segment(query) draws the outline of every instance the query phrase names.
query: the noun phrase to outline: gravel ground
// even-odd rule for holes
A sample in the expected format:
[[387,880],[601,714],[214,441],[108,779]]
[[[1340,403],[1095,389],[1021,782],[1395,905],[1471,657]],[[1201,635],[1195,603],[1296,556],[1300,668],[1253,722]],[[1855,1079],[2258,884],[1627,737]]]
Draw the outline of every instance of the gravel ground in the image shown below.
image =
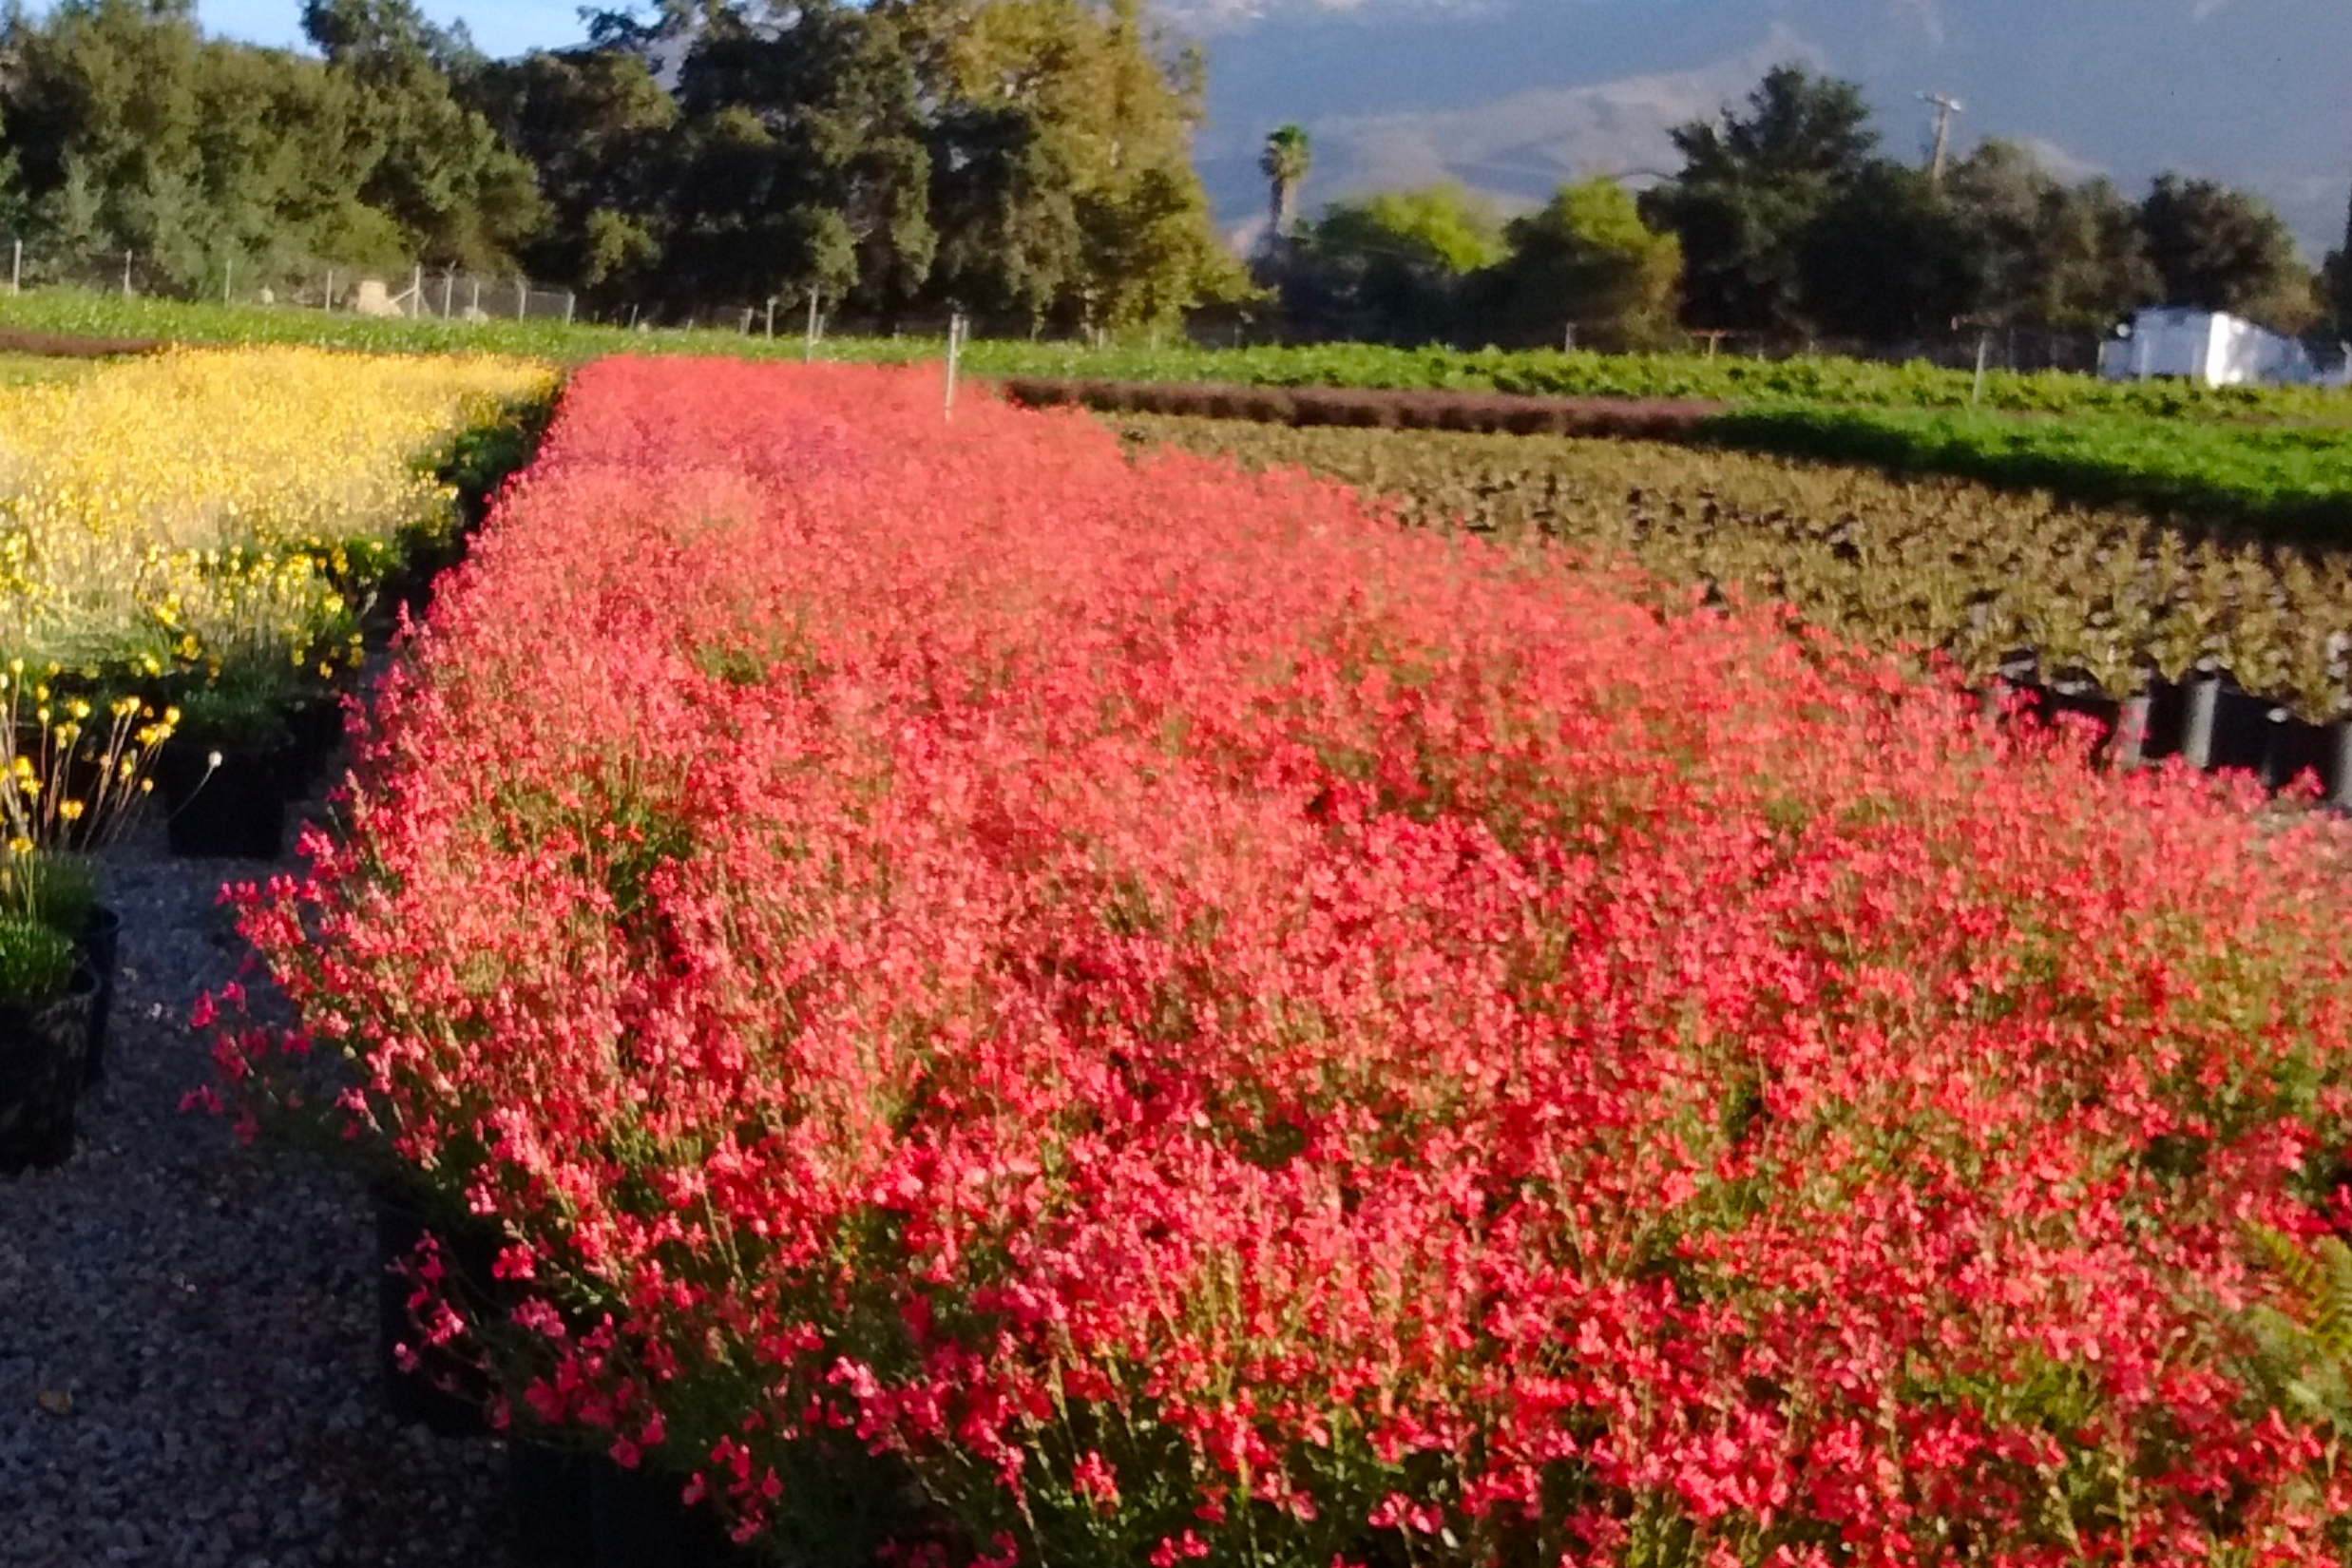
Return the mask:
[[503,1453],[490,1439],[439,1439],[386,1416],[376,1380],[372,1211],[356,1180],[315,1158],[241,1149],[221,1119],[179,1109],[182,1094],[208,1076],[207,1046],[184,1023],[194,995],[233,976],[239,944],[216,898],[220,884],[268,871],[266,864],[172,860],[150,827],[109,857],[106,899],[123,913],[122,967],[105,1082],[82,1100],[82,1147],[62,1170],[0,1180],[0,1568],[89,1568],[109,1564],[188,1565],[192,1568],[503,1567],[516,1562],[503,1494]]

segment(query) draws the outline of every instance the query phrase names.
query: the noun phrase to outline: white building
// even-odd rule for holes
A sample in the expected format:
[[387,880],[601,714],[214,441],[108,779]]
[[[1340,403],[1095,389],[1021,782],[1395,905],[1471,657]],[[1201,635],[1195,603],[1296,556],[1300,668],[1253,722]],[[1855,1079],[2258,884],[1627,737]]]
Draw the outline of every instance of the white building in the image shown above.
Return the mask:
[[2343,373],[2323,375],[2301,342],[2225,313],[2180,307],[2144,308],[2099,347],[2099,375],[2112,381],[2174,376],[2215,386],[2342,381]]

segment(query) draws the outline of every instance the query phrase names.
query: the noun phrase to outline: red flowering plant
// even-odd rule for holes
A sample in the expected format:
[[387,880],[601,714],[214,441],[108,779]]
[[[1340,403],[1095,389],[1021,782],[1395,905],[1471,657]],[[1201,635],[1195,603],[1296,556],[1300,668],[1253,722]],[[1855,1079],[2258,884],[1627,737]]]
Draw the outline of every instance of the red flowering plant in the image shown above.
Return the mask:
[[[303,1025],[357,1074],[345,1108],[423,1179],[500,1227],[507,1297],[481,1340],[536,1420],[594,1430],[624,1463],[659,1462],[783,1557],[872,1546],[943,1562],[1774,1563],[2335,1561],[2347,1494],[2330,1432],[2265,1400],[2246,1312],[2266,1291],[2247,1228],[2310,1238],[2345,1223],[2347,952],[2334,831],[2253,820],[2249,795],[2175,774],[2101,776],[2076,736],[1987,734],[1960,696],[1759,611],[1673,602],[1620,568],[1401,529],[1336,487],[1168,454],[1133,461],[1083,418],[967,403],[946,424],[922,373],[619,361],[581,373],[536,468],[512,489],[380,703],[337,838],[314,837],[307,874],[242,893],[244,926]],[[272,1115],[289,1039],[231,1019],[219,1054],[242,1105]]]

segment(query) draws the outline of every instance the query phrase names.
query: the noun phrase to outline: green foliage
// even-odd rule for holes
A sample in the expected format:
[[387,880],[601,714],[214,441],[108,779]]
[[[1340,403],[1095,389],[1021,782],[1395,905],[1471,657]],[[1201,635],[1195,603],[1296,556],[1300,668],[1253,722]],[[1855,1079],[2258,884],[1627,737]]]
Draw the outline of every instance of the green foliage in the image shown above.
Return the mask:
[[1992,140],[1952,167],[1943,186],[1898,163],[1871,158],[1876,140],[1858,86],[1785,65],[1769,73],[1741,114],[1733,109],[1673,133],[1683,169],[1644,197],[1645,212],[1681,239],[1687,272],[1683,316],[1698,328],[1793,336],[1824,332],[1889,341],[1941,330],[1964,316],[2076,330],[2102,329],[2130,308],[2157,299],[2230,311],[2291,332],[2304,329],[2324,310],[2283,221],[2261,199],[2213,182],[2163,175],[2136,209],[2101,180],[2067,187],[2020,145]]
[[1189,152],[1201,106],[1198,58],[1171,49],[1133,0],[832,0],[788,8],[753,0],[668,6],[654,22],[601,17],[589,47],[494,63],[405,0],[306,0],[302,20],[323,61],[205,37],[190,6],[171,0],[67,0],[37,19],[12,11],[1,26],[11,67],[0,94],[10,142],[0,164],[0,211],[57,281],[90,280],[133,252],[140,289],[185,297],[277,283],[323,267],[403,269],[411,261],[505,273],[518,266],[584,291],[593,309],[660,301],[680,312],[809,296],[891,322],[906,310],[955,304],[1100,332],[1164,329],[1194,305],[1246,296],[1247,280],[1216,238]]
[[2352,431],[2298,425],[2214,424],[2122,412],[2078,413],[2063,420],[1941,411],[1781,407],[1731,412],[1702,423],[1697,439],[1713,444],[1842,463],[1864,463],[1900,472],[1952,474],[2017,489],[2041,490],[2094,504],[2127,504],[2205,520],[2245,524],[2273,536],[2316,537],[2339,544],[2352,538]]
[[1943,201],[1925,174],[1882,160],[1865,166],[1816,214],[1798,242],[1807,314],[1819,328],[1835,335],[1881,340],[1905,339],[1941,332],[1975,307],[1982,294],[1988,258],[1984,239],[1964,213]]
[[1329,204],[1312,229],[1312,245],[1325,254],[1355,252],[1370,258],[1387,250],[1434,272],[1461,276],[1499,262],[1506,253],[1502,222],[1491,204],[1452,182],[1420,189],[1386,193]]
[[2030,150],[2013,143],[1989,139],[1949,171],[1943,187],[1952,211],[1983,248],[1979,313],[1996,323],[2036,323],[2069,330],[2102,332],[2122,314],[2158,298],[2160,288],[2133,206],[2103,179],[2069,187],[2048,173]]
[[1428,341],[1451,332],[1463,308],[1469,276],[1501,260],[1505,255],[1502,220],[1491,206],[1458,184],[1444,184],[1329,203],[1281,250],[1278,276],[1284,312],[1292,324],[1321,335],[1405,343]]
[[2247,1239],[2278,1286],[2278,1300],[2252,1308],[2247,1320],[2253,1342],[2252,1371],[2270,1403],[2293,1416],[2331,1431],[2340,1439],[2352,1438],[2352,1252],[2339,1236],[2323,1235],[2306,1244],[2265,1225],[2250,1225]]
[[645,283],[661,254],[654,214],[660,194],[655,177],[660,151],[679,120],[678,105],[642,59],[621,49],[536,51],[517,61],[488,63],[467,84],[466,98],[534,168],[551,218],[546,230],[530,243],[523,256],[534,274],[572,279],[592,304],[608,304]]
[[2204,180],[2186,180],[2169,174],[2159,177],[2140,210],[2140,222],[2166,303],[2231,312],[2292,333],[2309,325],[2319,315],[2310,273],[2301,265],[2294,238],[2276,211],[2259,198]]
[[29,917],[71,939],[78,939],[99,903],[99,881],[96,864],[86,856],[42,850],[8,855],[0,867],[0,909]]
[[1672,336],[1682,269],[1681,245],[1674,236],[1655,232],[1644,221],[1634,197],[1614,180],[1598,178],[1560,187],[1543,208],[1513,220],[1506,232],[1510,253],[1489,278],[1487,316],[1506,342],[1550,342],[1563,323],[1573,324],[1598,346],[1644,348],[1663,343]]
[[426,461],[435,477],[455,490],[461,515],[478,522],[505,480],[527,466],[553,413],[552,400],[513,405],[500,410],[497,416],[457,432],[445,451]]
[[1650,220],[1679,237],[1686,270],[1685,315],[1693,324],[1718,329],[1802,332],[1805,328],[1800,254],[1805,232],[1831,200],[1859,175],[1877,142],[1859,86],[1847,81],[1814,77],[1796,65],[1772,68],[1750,98],[1746,116],[1727,108],[1717,122],[1693,122],[1673,131],[1673,140],[1685,163],[1677,178],[1647,194],[1644,205]]
[[0,915],[0,1003],[25,1004],[44,1001],[63,994],[71,979],[76,960],[73,939],[39,920],[12,913]]
[[148,7],[126,0],[72,0],[36,23],[15,16],[5,25],[12,68],[0,92],[0,116],[8,126],[36,260],[48,265],[85,265],[131,248],[146,258],[153,284],[186,291],[214,285],[233,261],[258,277],[322,243],[337,197],[355,188],[365,158],[340,122],[351,105],[342,88],[318,63],[204,39],[185,7]]
[[906,303],[927,277],[937,240],[927,212],[930,167],[918,104],[919,80],[899,30],[886,16],[839,5],[816,3],[770,21],[743,8],[715,8],[679,67],[679,125],[668,147],[657,222],[667,234],[663,270],[696,297],[753,299],[814,292],[835,303],[859,292],[887,309]]
[[453,100],[449,76],[456,59],[449,39],[425,26],[404,0],[313,0],[304,16],[330,58],[324,62],[203,36],[190,7],[123,0],[68,0],[37,21],[14,14],[5,24],[12,68],[0,95],[14,162],[9,200],[24,204],[24,233],[36,262],[71,271],[135,251],[147,287],[185,294],[211,293],[230,276],[263,284],[316,260],[371,266],[411,257],[497,265],[536,223],[540,206],[529,167]]
[[252,660],[225,668],[210,681],[191,688],[179,700],[182,716],[177,734],[191,743],[222,749],[266,749],[285,738],[285,711],[299,693],[295,674],[275,662]]
[[483,116],[459,101],[454,82],[479,66],[479,58],[461,29],[447,32],[429,24],[410,0],[306,0],[302,14],[305,30],[327,59],[330,78],[348,94],[349,108],[337,126],[370,153],[354,192],[362,203],[391,217],[411,242],[416,258],[428,264],[503,270],[545,224],[545,211],[532,168]]

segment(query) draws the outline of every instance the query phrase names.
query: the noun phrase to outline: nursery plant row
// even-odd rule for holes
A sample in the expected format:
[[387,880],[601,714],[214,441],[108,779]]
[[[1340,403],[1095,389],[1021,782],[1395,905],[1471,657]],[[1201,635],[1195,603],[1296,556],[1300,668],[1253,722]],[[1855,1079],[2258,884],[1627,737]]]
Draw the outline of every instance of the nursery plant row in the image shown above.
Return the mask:
[[2172,516],[2188,526],[2233,526],[2266,536],[2334,544],[2352,538],[2352,432],[2310,425],[2208,422],[2123,414],[2082,414],[2065,420],[1982,412],[1802,406],[1737,408],[1696,401],[1520,397],[1502,394],[1012,377],[1002,383],[1008,396],[1033,407],[1075,404],[1107,413],[1243,420],[1280,426],[1637,438],[1877,468],[1896,474],[1946,475],[2078,503],[2132,505]]
[[178,351],[112,364],[68,381],[0,388],[0,651],[65,685],[157,687],[196,701],[297,698],[315,691],[349,655],[362,617],[389,583],[447,558],[462,522],[460,492],[521,455],[514,449],[553,395],[552,373],[520,361],[354,357],[305,350]]
[[[2310,387],[2210,387],[2180,381],[2109,382],[2076,373],[1989,371],[1980,382],[1969,372],[1813,354],[1773,360],[1697,354],[1610,354],[1587,351],[1409,349],[1353,343],[1235,348],[1073,343],[1017,338],[975,340],[966,351],[969,368],[985,375],[1225,383],[1250,386],[1469,392],[1559,397],[1954,410],[1975,407],[2014,412],[2128,414],[2159,419],[2281,420],[2352,426],[2352,398],[2341,390]],[[468,322],[434,318],[373,318],[298,308],[177,302],[61,290],[39,290],[0,298],[0,327],[80,338],[220,344],[287,343],[386,353],[491,353],[574,363],[615,353],[686,354],[797,360],[807,352],[798,311],[790,300],[772,335],[767,316],[735,316],[725,328],[636,330],[551,320]],[[832,359],[903,361],[943,357],[942,335],[886,337],[823,335],[816,352]]]
[[1126,415],[1115,421],[1132,441],[1226,455],[1250,467],[1296,466],[1347,482],[1412,523],[1515,539],[1548,538],[1582,554],[1635,561],[1672,592],[1690,585],[1789,603],[1807,621],[1875,648],[1937,653],[1980,682],[2022,651],[2037,654],[2040,676],[2120,699],[2142,693],[2151,678],[2183,683],[2203,664],[2309,722],[2332,722],[2352,708],[2352,548],[2175,525],[2134,510],[2074,506],[1945,478],[1900,477],[1769,457],[1626,441],[1530,438],[1425,431],[1281,428],[1244,422]]
[[967,399],[946,421],[930,373],[629,361],[591,365],[386,684],[336,839],[313,838],[308,873],[239,893],[243,927],[300,1019],[289,1034],[210,999],[223,1100],[258,1131],[319,1134],[488,1269],[420,1251],[408,1350],[478,1367],[521,1444],[601,1450],[780,1562],[1211,1564],[2324,1562],[2346,1548],[2342,1379],[2320,1278],[2352,1115],[2341,836],[2320,818],[2257,822],[2241,789],[2170,770],[2107,774],[2066,735],[1981,724],[1972,698],[1759,605],[1703,606],[1634,567],[1399,526],[1338,484],[1123,446],[1093,420]]

